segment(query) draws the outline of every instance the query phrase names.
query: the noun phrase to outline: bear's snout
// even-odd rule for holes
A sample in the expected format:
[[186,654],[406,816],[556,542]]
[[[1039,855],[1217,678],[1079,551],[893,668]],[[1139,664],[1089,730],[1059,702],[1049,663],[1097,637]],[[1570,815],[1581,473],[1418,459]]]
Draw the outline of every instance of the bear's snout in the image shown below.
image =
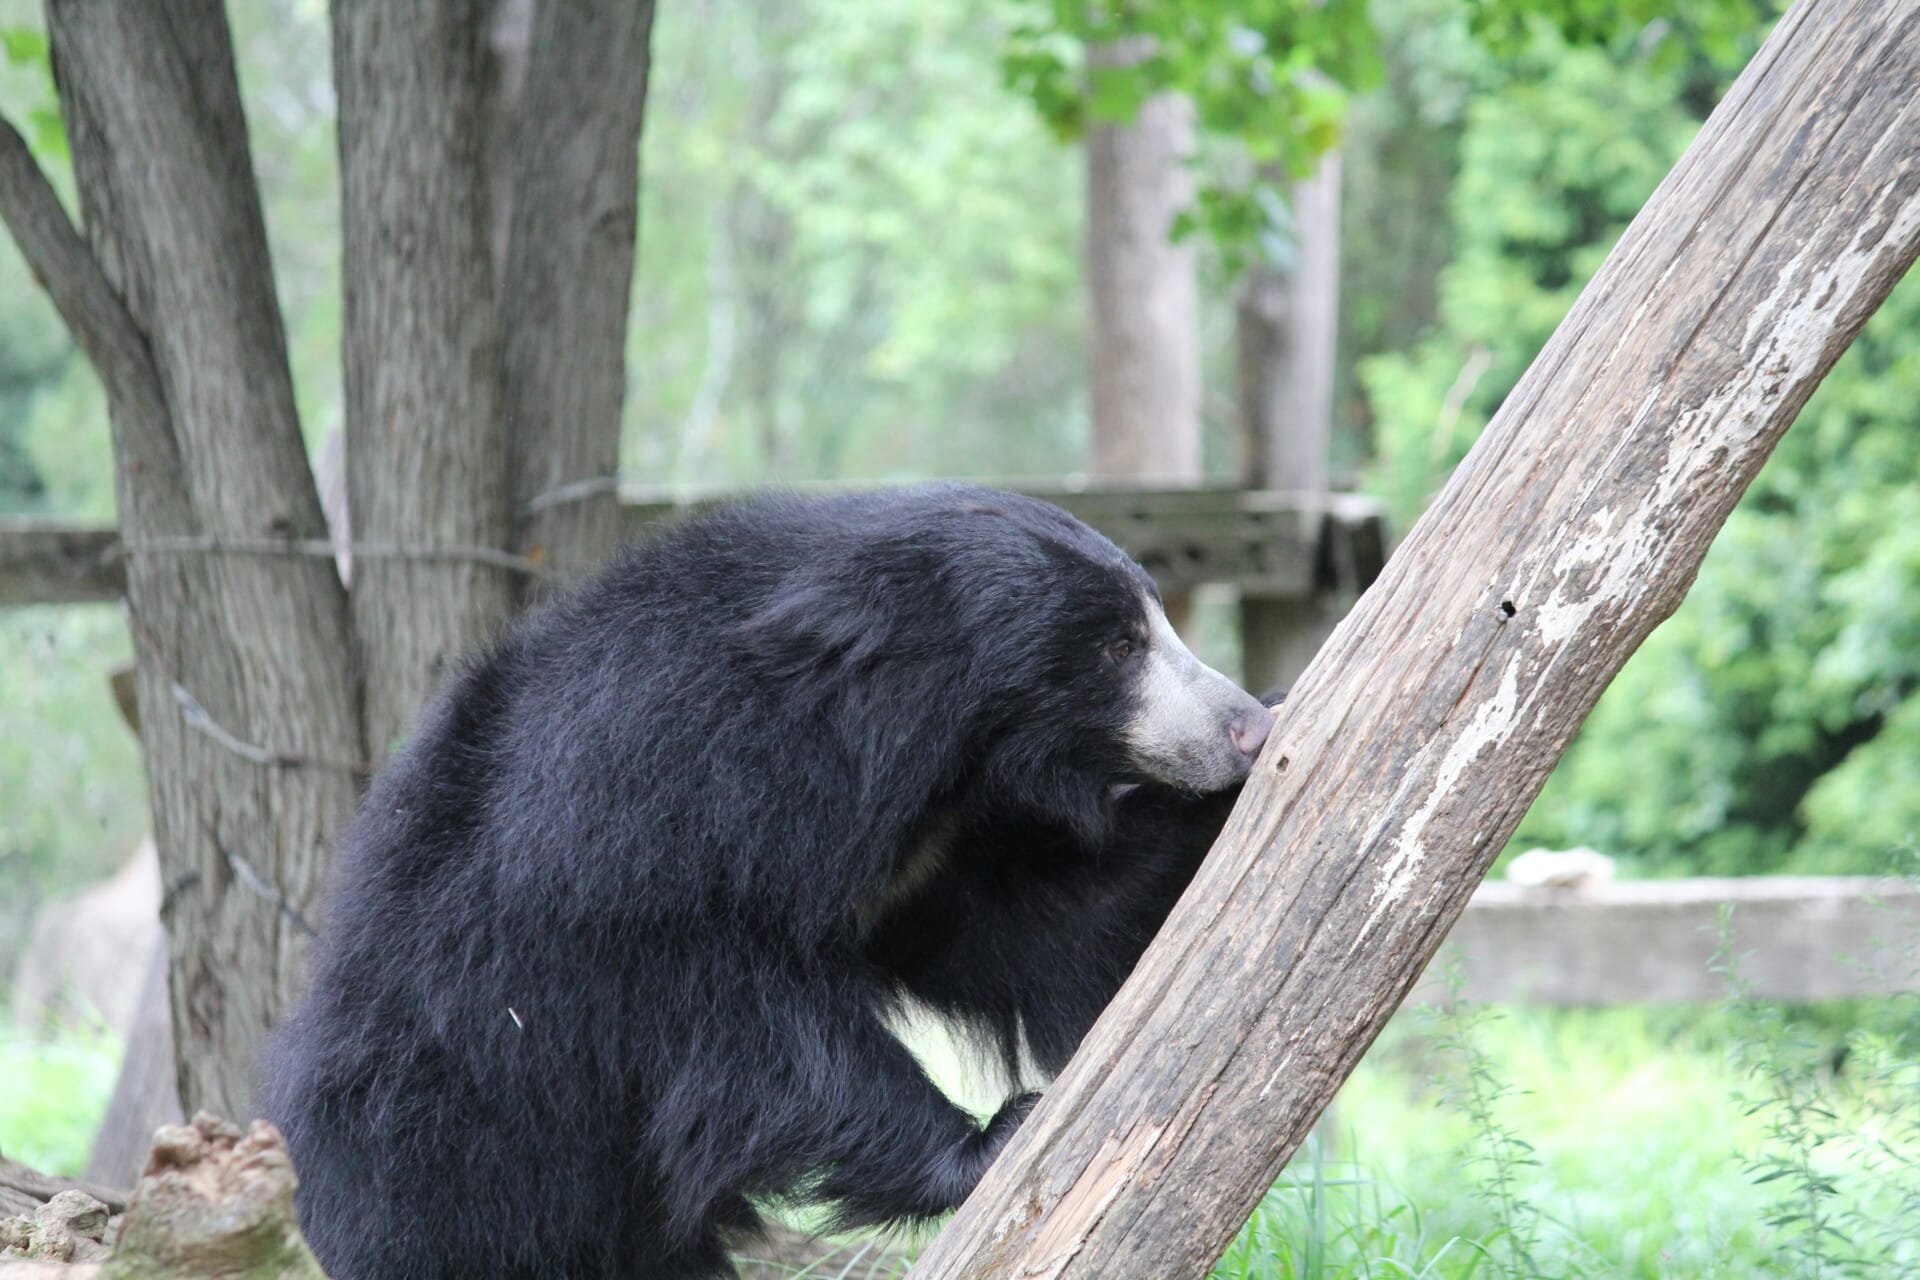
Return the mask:
[[1250,760],[1256,755],[1267,738],[1274,723],[1274,719],[1271,713],[1263,708],[1240,713],[1227,726],[1228,736],[1235,749]]

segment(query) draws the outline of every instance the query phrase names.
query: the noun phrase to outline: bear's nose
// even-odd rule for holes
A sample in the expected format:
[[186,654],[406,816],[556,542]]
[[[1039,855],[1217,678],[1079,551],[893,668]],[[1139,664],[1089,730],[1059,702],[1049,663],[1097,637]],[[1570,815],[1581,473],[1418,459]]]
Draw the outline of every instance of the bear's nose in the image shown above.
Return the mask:
[[1272,714],[1263,708],[1238,714],[1228,725],[1228,735],[1235,748],[1245,756],[1252,757],[1257,753],[1269,734],[1274,722]]

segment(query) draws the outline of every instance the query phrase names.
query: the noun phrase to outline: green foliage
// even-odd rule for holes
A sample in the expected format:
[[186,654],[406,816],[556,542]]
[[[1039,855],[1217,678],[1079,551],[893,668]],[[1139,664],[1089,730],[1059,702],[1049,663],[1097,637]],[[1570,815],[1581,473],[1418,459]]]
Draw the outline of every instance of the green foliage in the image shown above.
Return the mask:
[[25,114],[30,142],[43,161],[51,159],[64,164],[67,154],[64,126],[55,102],[48,42],[44,31],[38,27],[25,25],[6,25],[0,20],[0,51],[9,67],[30,72],[39,90],[35,100],[26,107]]
[[[1737,1095],[1755,1089],[1745,1063],[1787,1049],[1781,1036],[1803,1039],[1825,1064],[1802,1094],[1803,1104],[1830,1113],[1845,1136],[1813,1158],[1819,1176],[1837,1188],[1825,1211],[1852,1261],[1824,1273],[1867,1280],[1901,1280],[1920,1262],[1920,1243],[1912,1239],[1914,1160],[1920,1156],[1920,1093],[1909,1006],[1883,1001],[1818,1014],[1833,1030],[1814,1033],[1799,1010],[1783,1011],[1776,1027],[1692,1009],[1441,1011],[1397,1018],[1342,1089],[1322,1130],[1294,1160],[1213,1272],[1216,1280],[1470,1279],[1748,1280],[1804,1275],[1799,1222],[1772,1222],[1781,1193],[1804,1191],[1790,1178],[1754,1181],[1787,1154],[1766,1111],[1749,1114]],[[1841,1077],[1830,1070],[1837,1044],[1851,1048]],[[1494,1174],[1491,1154],[1504,1148],[1504,1175]]]
[[1771,7],[1748,0],[1468,0],[1465,6],[1472,31],[1494,52],[1506,57],[1523,52],[1542,31],[1553,31],[1571,43],[1599,46],[1624,40],[1645,45],[1666,42],[1668,51],[1683,55],[1697,51],[1721,66],[1738,66],[1751,51],[1753,34],[1763,16],[1771,17]]
[[1409,348],[1364,362],[1359,374],[1373,411],[1377,452],[1372,485],[1391,501],[1403,529],[1441,486],[1576,298],[1581,288],[1697,129],[1697,120],[1678,105],[1689,84],[1688,70],[1643,50],[1622,58],[1602,49],[1573,47],[1543,31],[1521,59],[1498,71],[1487,61],[1465,73],[1484,84],[1465,109],[1449,203],[1455,231],[1453,259],[1441,276],[1438,329]]
[[[1901,287],[1824,384],[1719,537],[1686,604],[1621,672],[1521,829],[1520,842],[1601,847],[1653,869],[1731,874],[1775,870],[1877,872],[1920,828],[1920,493],[1911,480],[1919,472],[1920,284]],[[1712,33],[1615,49],[1570,47],[1550,29],[1538,29],[1517,60],[1468,64],[1463,74],[1482,86],[1464,109],[1450,201],[1455,253],[1440,278],[1437,324],[1411,347],[1363,360],[1359,372],[1373,418],[1372,486],[1391,501],[1404,528],[1458,463],[1624,228],[1683,149],[1730,73]]]
[[[1203,129],[1242,140],[1253,162],[1289,166],[1298,177],[1310,172],[1314,158],[1335,141],[1347,91],[1371,82],[1379,72],[1377,43],[1366,5],[1358,0],[1252,0],[1232,7],[1208,3],[1107,4],[1092,0],[1052,0],[1013,29],[1002,63],[1009,86],[1031,97],[1060,137],[1077,137],[1091,122],[1124,123],[1155,93],[1172,90],[1191,97]],[[1138,49],[1137,57],[1090,63],[1086,49],[1109,45]]]
[[[1011,30],[1001,63],[1006,85],[1031,101],[1059,138],[1076,138],[1092,123],[1125,123],[1150,96],[1171,90],[1192,101],[1199,140],[1196,205],[1176,222],[1175,234],[1206,233],[1233,270],[1255,252],[1273,261],[1270,241],[1286,237],[1272,210],[1283,203],[1284,181],[1311,173],[1320,156],[1339,143],[1354,95],[1378,87],[1388,66],[1382,42],[1405,22],[1407,6],[1363,0],[1247,0],[1228,6],[1212,0],[1026,0],[1025,17]],[[1630,44],[1677,62],[1695,50],[1730,62],[1748,52],[1758,17],[1752,0],[1470,0],[1444,16],[1502,57],[1527,56],[1542,38],[1564,45]],[[1119,58],[1091,57],[1101,47],[1122,51]]]
[[1743,1166],[1764,1198],[1763,1220],[1780,1242],[1764,1273],[1805,1280],[1834,1276],[1906,1275],[1920,1258],[1920,1244],[1911,1233],[1912,1210],[1920,1204],[1920,1037],[1912,999],[1889,1001],[1899,1015],[1891,1030],[1864,1022],[1850,1027],[1838,1052],[1816,1024],[1798,1018],[1792,1009],[1755,1000],[1740,975],[1728,908],[1722,911],[1716,967],[1727,976],[1730,995],[1724,1014],[1731,1036],[1730,1064],[1739,1075],[1730,1097],[1743,1114],[1763,1124],[1763,1138],[1743,1156]]
[[659,79],[644,140],[641,251],[630,357],[627,469],[650,479],[693,481],[1066,473],[1083,457],[1083,372],[1077,342],[1081,311],[1075,245],[1079,214],[1075,176],[1026,105],[992,87],[1010,7],[957,0],[864,0],[857,22],[822,0],[759,7],[699,1],[662,9],[654,40]]
[[47,1173],[79,1177],[119,1069],[120,1045],[104,1032],[71,1030],[52,1040],[25,1038],[10,1030],[0,1007],[0,1079],[7,1083],[0,1091],[0,1154]]
[[1493,1209],[1497,1228],[1489,1253],[1511,1277],[1538,1274],[1540,1215],[1521,1187],[1522,1176],[1540,1166],[1533,1149],[1502,1116],[1506,1104],[1521,1093],[1497,1069],[1483,1044],[1483,1031],[1500,1016],[1489,1008],[1461,998],[1457,973],[1451,976],[1446,1004],[1428,1011],[1428,1029],[1435,1051],[1449,1062],[1450,1071],[1437,1077],[1445,1101],[1468,1121],[1474,1137],[1461,1151],[1463,1169],[1476,1171],[1479,1189]]
[[[1005,84],[1032,102],[1058,138],[1076,138],[1092,123],[1126,123],[1155,93],[1177,91],[1193,102],[1200,147],[1196,204],[1176,221],[1175,234],[1204,233],[1227,253],[1232,266],[1252,247],[1271,259],[1275,248],[1261,241],[1285,238],[1277,210],[1284,206],[1284,180],[1311,174],[1318,157],[1337,143],[1352,92],[1376,83],[1381,69],[1379,43],[1365,0],[1251,0],[1228,7],[1203,0],[1172,0],[1143,4],[1104,3],[1099,0],[1028,0],[1001,56]],[[1088,50],[1110,46],[1124,53],[1118,58],[1090,58]]]
[[[28,426],[37,400],[61,382],[73,349],[59,320],[5,234],[0,232],[0,298],[8,301],[0,307],[0,516],[44,510],[48,485],[28,439]],[[0,2],[0,101],[9,119],[24,121],[29,142],[42,161],[58,168],[64,161],[64,146],[54,102],[45,34],[37,26],[15,21],[11,8]]]

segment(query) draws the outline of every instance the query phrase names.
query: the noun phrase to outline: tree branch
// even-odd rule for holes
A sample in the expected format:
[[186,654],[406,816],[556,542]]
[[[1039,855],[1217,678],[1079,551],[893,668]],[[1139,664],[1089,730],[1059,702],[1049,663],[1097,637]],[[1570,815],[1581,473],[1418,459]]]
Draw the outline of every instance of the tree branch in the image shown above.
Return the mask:
[[1226,831],[1140,966],[1034,1115],[913,1273],[920,1278],[1204,1276],[1420,973],[1602,689],[1647,634],[1679,604],[1716,530],[1827,369],[1920,252],[1920,0],[1807,0],[1790,11],[1620,243],[1443,493],[1299,682]]
[[[71,220],[21,134],[11,122],[0,115],[0,213],[23,256],[109,393],[139,407],[134,420],[149,425],[165,422],[164,396],[156,366],[145,336]],[[171,437],[143,442],[143,452],[174,449]]]

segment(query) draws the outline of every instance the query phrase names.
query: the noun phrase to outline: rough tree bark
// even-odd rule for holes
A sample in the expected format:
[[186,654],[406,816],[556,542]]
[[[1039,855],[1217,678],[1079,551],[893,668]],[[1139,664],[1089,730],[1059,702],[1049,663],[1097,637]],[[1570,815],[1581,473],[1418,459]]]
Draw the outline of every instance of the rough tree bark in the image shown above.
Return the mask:
[[[506,547],[510,532],[509,451],[498,376],[501,325],[490,261],[491,202],[487,168],[488,0],[431,0],[397,5],[378,0],[336,0],[331,9],[342,185],[343,331],[349,510],[355,543],[395,548]],[[362,658],[368,743],[376,764],[399,739],[448,664],[490,636],[509,611],[516,586],[504,569],[468,559],[365,554],[353,557],[352,613]]]
[[351,677],[345,595],[329,561],[190,550],[177,539],[210,538],[241,546],[321,536],[321,515],[300,440],[224,12],[215,0],[146,7],[51,0],[47,14],[61,100],[92,254],[62,254],[65,285],[35,260],[52,293],[84,293],[94,304],[66,315],[75,328],[111,326],[113,338],[81,338],[109,391],[120,521],[129,555],[128,608],[135,644],[152,816],[161,856],[181,1091],[195,1103],[241,1114],[250,1110],[252,1060],[265,1033],[294,992],[325,858],[355,798],[351,765],[365,754]]
[[541,3],[535,9],[520,127],[510,247],[502,297],[507,323],[503,384],[513,464],[517,546],[566,576],[597,565],[618,543],[621,531],[616,489],[628,315],[638,219],[639,147],[646,89],[653,0],[629,0],[593,9],[566,3]]
[[1304,676],[1221,840],[1143,962],[1031,1119],[913,1273],[919,1277],[1203,1276],[1412,984],[1600,692],[1639,642],[1679,604],[1714,533],[1815,385],[1920,251],[1920,0],[1805,0],[1789,12],[1625,236],[1446,489]]
[[[1092,125],[1086,135],[1086,247],[1093,430],[1090,469],[1095,476],[1192,482],[1201,476],[1201,393],[1196,264],[1193,246],[1170,241],[1173,220],[1193,199],[1193,183],[1185,164],[1193,145],[1192,106],[1178,94],[1158,94],[1143,104],[1132,123]],[[1094,64],[1123,65],[1143,52],[1138,40],[1091,49]]]
[[[548,449],[593,469],[617,455],[622,334],[607,299],[625,300],[632,253],[635,169],[647,59],[647,8],[619,0],[559,4],[533,32],[523,110],[545,114],[513,134],[517,151],[551,146],[565,154],[511,161],[517,172],[560,187],[598,165],[606,176],[522,204],[513,232],[553,244],[502,252],[513,287],[496,287],[490,221],[487,13],[483,0],[410,5],[337,0],[335,33],[344,199],[349,462],[358,554],[351,603],[325,543],[321,511],[301,438],[224,10],[219,0],[140,5],[48,0],[48,31],[86,233],[77,233],[17,132],[0,121],[0,213],[105,384],[112,418],[116,482],[152,816],[162,861],[179,1091],[186,1107],[248,1116],[259,1043],[298,989],[327,857],[368,767],[400,734],[448,657],[486,636],[513,606],[528,565],[513,554],[513,462]],[[605,545],[606,535],[572,532],[547,540],[548,558],[576,567]],[[515,453],[502,406],[507,383],[544,425]],[[592,273],[586,286],[560,289],[553,272]],[[535,350],[543,342],[567,348],[551,361]]]

